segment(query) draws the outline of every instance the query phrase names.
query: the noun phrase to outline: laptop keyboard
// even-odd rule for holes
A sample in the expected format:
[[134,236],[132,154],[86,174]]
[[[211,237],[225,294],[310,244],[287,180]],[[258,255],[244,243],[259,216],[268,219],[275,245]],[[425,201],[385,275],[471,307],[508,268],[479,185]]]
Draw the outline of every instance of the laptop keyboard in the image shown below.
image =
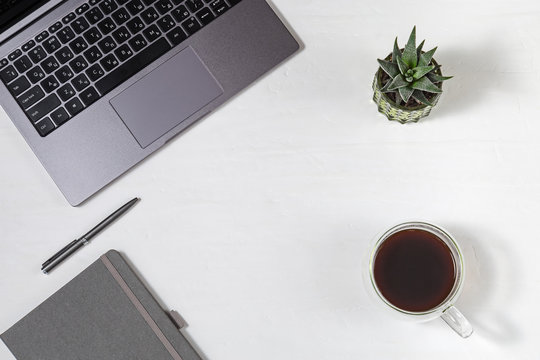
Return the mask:
[[179,44],[242,0],[90,0],[63,17],[0,61],[0,77],[41,136],[46,136],[175,46]]

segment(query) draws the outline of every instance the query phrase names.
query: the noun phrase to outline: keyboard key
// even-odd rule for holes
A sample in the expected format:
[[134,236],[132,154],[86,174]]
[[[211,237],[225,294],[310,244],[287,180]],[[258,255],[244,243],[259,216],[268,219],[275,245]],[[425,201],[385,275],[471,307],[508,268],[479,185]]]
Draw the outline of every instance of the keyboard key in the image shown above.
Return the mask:
[[[54,33],[62,28],[62,26],[63,26],[61,22],[56,22],[56,23],[49,27],[49,32]],[[37,38],[36,37],[36,40],[39,41],[41,40],[37,40]]]
[[204,7],[204,2],[203,4],[202,0],[187,0],[186,3],[186,4],[191,11],[194,12]]
[[72,86],[69,84],[65,84],[58,90],[58,94],[63,101],[66,101],[73,97],[76,93]]
[[190,15],[190,14],[186,7],[182,5],[173,10],[172,13],[171,13],[177,22],[181,22],[188,18]]
[[101,66],[99,64],[95,64],[91,66],[86,72],[87,75],[91,81],[95,81],[102,77],[105,73]]
[[157,0],[142,0],[145,5],[149,6]]
[[45,96],[45,94],[38,84],[21,95],[16,99],[19,104],[23,109],[27,109]]
[[90,45],[94,44],[95,43],[102,38],[102,35],[98,29],[94,27],[84,33],[83,35],[84,37]]
[[131,14],[131,15],[135,15],[142,11],[144,8],[144,6],[140,0],[133,0],[126,4],[127,11],[128,10]]
[[152,62],[168,51],[171,47],[165,38],[161,38],[130,59],[98,81],[96,82],[95,86],[99,92],[103,95],[107,93],[123,82],[131,77]]
[[88,62],[90,64],[91,64],[100,59],[103,55],[99,49],[95,46],[92,47],[84,52],[84,56]]
[[76,34],[80,34],[89,28],[90,26],[87,20],[83,17],[79,17],[71,23],[71,26],[73,30],[74,30]]
[[40,66],[35,66],[35,67],[28,71],[27,76],[30,81],[34,84],[40,81],[44,78],[46,74],[45,73]]
[[75,35],[73,31],[70,27],[64,27],[57,32],[57,36],[60,41],[64,44],[65,44],[75,38]]
[[60,63],[60,64],[64,64],[72,59],[74,56],[71,50],[66,46],[64,46],[64,47],[57,51],[55,54],[56,57]]
[[119,5],[123,5],[129,1],[130,0],[116,0],[116,1]]
[[128,40],[131,36],[130,32],[128,31],[126,27],[123,26],[117,30],[113,33],[113,37],[118,44],[122,44],[123,42]]
[[198,18],[203,25],[203,26],[209,24],[215,17],[211,10],[207,8],[205,8],[201,10],[196,14]]
[[46,91],[44,92],[50,93],[52,92],[60,86],[60,85],[56,78],[52,75],[51,75],[46,78],[40,83],[41,87]]
[[86,107],[90,106],[93,103],[99,99],[99,95],[97,91],[96,91],[94,87],[90,87],[88,88],[82,92],[81,92],[79,96],[82,101]]
[[35,124],[35,127],[39,134],[43,137],[47,135],[55,129],[55,125],[52,122],[49,117],[42,119],[38,124]]
[[8,63],[9,63],[7,59],[1,59],[0,62],[0,69],[1,69],[8,65]]
[[184,0],[171,0],[174,5],[178,5],[182,3]]
[[12,93],[12,95],[16,97],[26,90],[31,86],[29,81],[28,81],[26,77],[23,76],[19,77],[19,78],[7,85],[8,90]]
[[99,48],[100,48],[104,55],[111,51],[115,49],[117,45],[114,41],[111,36],[108,36],[106,37],[98,43]]
[[70,119],[70,117],[66,110],[61,107],[51,113],[50,116],[51,120],[58,126],[62,125],[64,123]]
[[75,13],[71,12],[62,18],[62,22],[65,24],[67,24],[75,19],[76,17]]
[[25,72],[33,66],[32,61],[25,55],[15,61],[14,64],[15,68],[17,69],[19,73],[23,73]]
[[32,59],[32,61],[37,64],[47,57],[47,54],[44,49],[40,46],[37,47],[33,49],[28,52],[28,56]]
[[160,14],[163,15],[170,11],[173,7],[172,3],[168,0],[158,0],[154,5]]
[[88,67],[88,63],[87,62],[83,57],[84,56],[78,56],[69,63],[70,66],[76,74],[84,70]]
[[26,44],[25,43],[22,47],[22,50],[26,52],[27,51],[29,50],[36,45],[36,42],[33,40],[28,41]]
[[131,16],[129,14],[126,9],[122,8],[112,14],[111,16],[118,25],[122,25],[123,24],[130,19]]
[[150,43],[160,37],[162,33],[161,32],[156,25],[152,25],[147,28],[148,29],[143,30],[143,34]]
[[80,91],[87,87],[89,84],[90,86],[90,82],[89,80],[85,74],[80,74],[74,78],[71,82],[77,91]]
[[88,44],[87,43],[83,38],[84,37],[79,37],[77,38],[71,42],[69,44],[70,47],[75,54],[79,54],[80,53],[88,48]]
[[113,20],[109,18],[105,18],[105,19],[98,23],[97,26],[104,35],[107,35],[117,27]]
[[80,100],[76,98],[74,98],[66,103],[65,106],[67,110],[71,116],[74,116],[84,109],[84,107]]
[[136,52],[140,50],[146,46],[147,45],[147,41],[144,39],[142,35],[138,35],[128,41],[133,50]]
[[224,0],[214,0],[210,2],[210,7],[213,9],[217,16],[219,16],[225,12],[229,9],[229,7],[225,2]]
[[141,19],[138,17],[136,17],[129,21],[128,21],[126,25],[132,34],[135,34],[143,29],[145,26]]
[[36,122],[42,118],[60,105],[61,103],[59,99],[55,94],[51,94],[32,107],[26,110],[26,113],[32,122]]
[[48,53],[51,54],[58,50],[61,46],[61,45],[57,38],[53,36],[49,38],[43,42],[43,46]]
[[94,24],[101,20],[104,16],[100,9],[98,8],[91,8],[87,13],[86,11],[85,16],[91,24]]
[[8,59],[12,61],[16,59],[20,56],[22,55],[22,51],[19,49],[16,50],[12,52],[12,53],[8,55]]
[[42,68],[43,68],[46,73],[49,74],[55,71],[59,68],[59,64],[55,58],[53,57],[55,56],[51,56],[49,57],[41,63]]
[[167,15],[157,21],[157,25],[158,25],[162,32],[166,32],[173,28],[176,24],[172,17],[169,15]]
[[228,0],[232,7],[233,6],[237,4],[240,3],[241,0]]
[[6,84],[17,78],[18,74],[14,67],[11,65],[7,67],[0,71],[0,77],[5,84]]
[[90,7],[89,4],[85,3],[76,9],[75,12],[78,15],[80,15],[87,11]]
[[57,71],[55,73],[56,76],[61,83],[65,83],[66,82],[73,77],[74,74],[73,73],[69,66],[65,65]]
[[145,10],[140,14],[140,15],[143,20],[144,20],[146,24],[151,24],[151,23],[159,18],[159,16],[155,9],[153,8],[149,8]]
[[100,62],[102,66],[106,71],[110,71],[120,64],[119,63],[115,56],[112,54],[108,54],[110,55],[105,56]]
[[107,15],[111,13],[118,8],[118,5],[113,1],[115,0],[103,0],[99,5],[100,9],[104,12],[103,13]]
[[191,17],[191,18],[182,23],[182,26],[189,35],[191,35],[193,34],[201,28],[201,27],[197,20],[193,17]]
[[120,61],[124,61],[126,60],[134,54],[127,44],[125,44],[121,46],[114,52],[117,57]]
[[[42,32],[35,37],[36,42],[41,42],[46,39],[49,35],[49,32],[45,30],[45,31]],[[50,27],[53,28],[54,25]],[[61,28],[61,23],[60,26]]]
[[179,44],[186,39],[187,39],[187,35],[185,33],[180,27],[176,27],[168,33],[167,32],[167,37],[173,45],[177,45]]

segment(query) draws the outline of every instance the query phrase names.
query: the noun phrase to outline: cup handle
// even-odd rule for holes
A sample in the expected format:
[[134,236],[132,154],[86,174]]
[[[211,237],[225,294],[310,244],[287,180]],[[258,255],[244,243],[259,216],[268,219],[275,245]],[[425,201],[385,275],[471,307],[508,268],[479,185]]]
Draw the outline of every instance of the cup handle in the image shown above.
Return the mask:
[[457,333],[464,338],[468,338],[473,332],[473,327],[469,322],[457,308],[453,306],[451,306],[442,312],[441,318]]

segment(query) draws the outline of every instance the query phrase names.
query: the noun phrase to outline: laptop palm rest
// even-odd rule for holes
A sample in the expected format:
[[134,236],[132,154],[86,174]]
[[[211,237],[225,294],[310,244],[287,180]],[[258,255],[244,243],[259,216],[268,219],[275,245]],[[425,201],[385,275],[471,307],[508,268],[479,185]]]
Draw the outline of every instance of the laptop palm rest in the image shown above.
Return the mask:
[[215,99],[223,94],[223,89],[205,65],[192,48],[188,47],[171,58],[111,100],[111,104],[142,148],[146,147]]

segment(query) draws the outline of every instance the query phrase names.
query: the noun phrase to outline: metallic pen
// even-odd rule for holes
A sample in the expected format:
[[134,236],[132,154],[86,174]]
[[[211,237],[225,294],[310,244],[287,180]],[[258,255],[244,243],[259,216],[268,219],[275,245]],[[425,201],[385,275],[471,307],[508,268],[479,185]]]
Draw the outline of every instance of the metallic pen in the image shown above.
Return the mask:
[[83,246],[87,244],[91,239],[102,231],[130,209],[140,198],[134,198],[114,212],[79,239],[74,240],[63,248],[42,264],[42,268],[41,269],[44,274],[48,274],[51,270]]

